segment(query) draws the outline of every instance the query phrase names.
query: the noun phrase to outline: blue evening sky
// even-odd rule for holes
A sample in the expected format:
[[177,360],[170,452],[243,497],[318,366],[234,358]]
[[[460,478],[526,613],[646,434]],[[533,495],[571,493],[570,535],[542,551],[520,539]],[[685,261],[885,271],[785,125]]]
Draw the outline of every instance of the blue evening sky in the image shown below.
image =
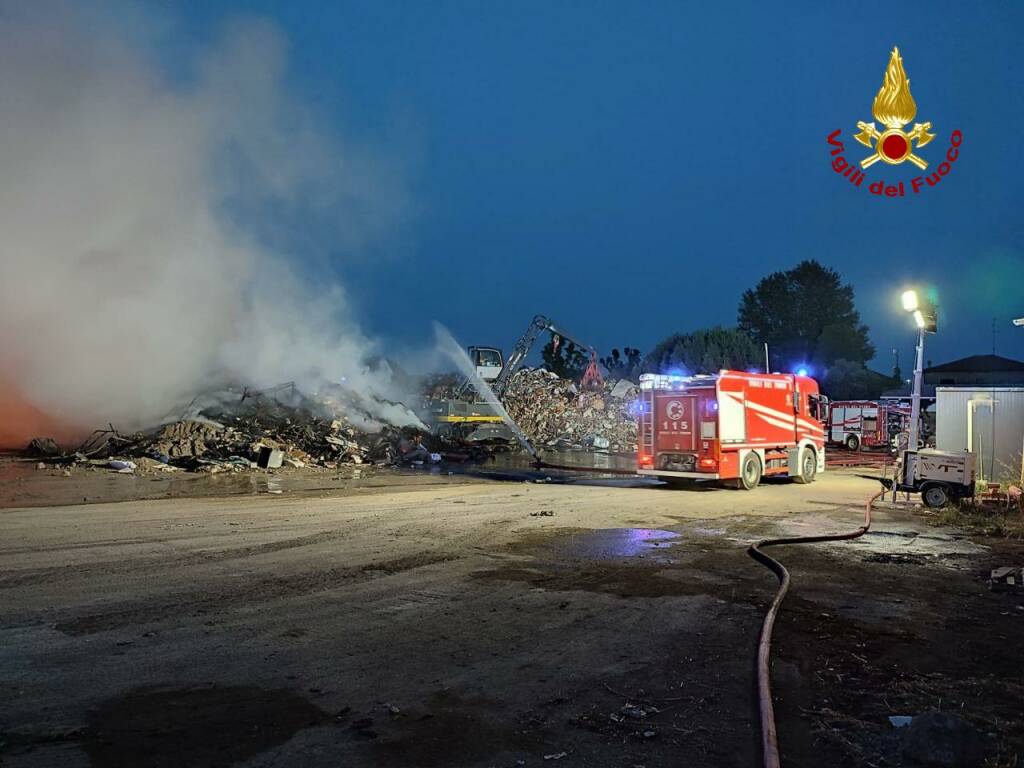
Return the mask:
[[[912,280],[935,286],[942,305],[940,334],[929,339],[927,356],[936,362],[991,350],[994,317],[997,353],[1024,359],[1024,330],[1010,327],[1010,318],[1024,314],[1024,219],[1021,215],[1024,3],[826,3],[600,2],[257,2],[198,0],[175,5],[183,45],[202,44],[238,13],[273,19],[291,43],[290,85],[344,133],[395,153],[405,166],[415,210],[390,255],[331,262],[358,303],[367,332],[411,345],[429,339],[432,318],[447,324],[461,341],[510,346],[534,313],[546,313],[601,349],[627,344],[647,349],[669,333],[734,322],[740,294],[764,275],[812,257],[835,268],[855,286],[858,306],[879,351],[874,367],[889,371],[895,345],[907,371],[914,330],[898,309],[898,289]],[[900,47],[918,107],[916,121],[930,121],[938,138],[918,152],[936,169],[956,128],[965,134],[959,157],[939,186],[900,200],[872,196],[866,185],[881,178],[893,183],[920,175],[912,166],[873,166],[859,190],[831,170],[826,135],[841,127],[848,159],[856,161],[870,152],[852,140],[856,122],[868,119],[893,44]],[[326,268],[310,260],[310,273]]]

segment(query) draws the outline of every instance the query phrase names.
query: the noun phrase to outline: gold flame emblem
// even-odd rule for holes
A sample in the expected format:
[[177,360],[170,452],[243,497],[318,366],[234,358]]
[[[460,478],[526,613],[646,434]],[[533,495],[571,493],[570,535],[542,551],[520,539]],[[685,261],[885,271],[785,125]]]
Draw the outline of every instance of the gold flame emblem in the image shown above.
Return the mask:
[[914,149],[925,145],[936,137],[931,132],[931,122],[915,123],[910,132],[904,132],[903,127],[916,117],[917,106],[910,92],[910,81],[906,74],[898,48],[894,47],[884,77],[882,86],[875,97],[872,110],[874,118],[886,128],[880,132],[873,122],[858,122],[857,127],[862,131],[853,138],[876,152],[859,163],[863,169],[880,160],[894,165],[909,161],[922,170],[929,164],[914,153]]

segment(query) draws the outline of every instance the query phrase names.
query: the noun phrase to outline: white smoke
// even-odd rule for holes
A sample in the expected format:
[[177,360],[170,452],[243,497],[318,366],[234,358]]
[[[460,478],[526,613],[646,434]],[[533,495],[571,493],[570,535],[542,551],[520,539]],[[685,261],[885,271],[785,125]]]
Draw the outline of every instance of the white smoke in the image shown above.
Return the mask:
[[[313,389],[320,380],[345,381],[371,402],[395,396],[387,377],[367,371],[363,362],[375,347],[353,321],[347,298],[340,285],[310,287],[297,273],[282,244],[310,238],[295,223],[327,233],[326,248],[355,255],[380,242],[403,223],[406,201],[400,173],[381,156],[341,141],[286,89],[287,42],[272,24],[250,20],[231,23],[214,43],[170,76],[148,50],[151,38],[137,18],[132,27],[86,18],[83,4],[0,2],[0,376],[48,414],[77,425],[145,426],[206,386],[231,382],[265,387],[288,379]],[[403,421],[402,408],[374,414],[387,421]]]

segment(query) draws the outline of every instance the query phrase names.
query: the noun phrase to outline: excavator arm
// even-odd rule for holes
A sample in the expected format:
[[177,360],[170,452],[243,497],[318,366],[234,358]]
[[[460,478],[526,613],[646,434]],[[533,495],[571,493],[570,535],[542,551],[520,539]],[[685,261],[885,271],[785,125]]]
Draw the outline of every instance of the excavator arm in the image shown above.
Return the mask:
[[546,331],[571,342],[576,346],[587,351],[591,357],[592,365],[596,367],[596,351],[588,345],[580,342],[571,335],[558,327],[548,318],[542,315],[536,315],[532,320],[525,333],[520,337],[497,378],[491,388],[499,400],[503,400],[506,391],[514,375],[519,369],[533,347],[539,335]]

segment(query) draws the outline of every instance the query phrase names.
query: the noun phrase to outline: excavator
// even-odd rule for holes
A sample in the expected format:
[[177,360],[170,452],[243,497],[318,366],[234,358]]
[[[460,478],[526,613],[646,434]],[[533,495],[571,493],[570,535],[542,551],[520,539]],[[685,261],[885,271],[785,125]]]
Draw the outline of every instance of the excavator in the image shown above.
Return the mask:
[[[488,346],[469,346],[467,350],[475,371],[475,377],[465,379],[454,398],[428,401],[426,421],[438,436],[472,443],[491,442],[513,442],[517,436],[499,411],[514,375],[519,370],[541,334],[551,332],[556,351],[562,340],[567,340],[590,355],[590,361],[584,373],[581,384],[585,388],[598,388],[604,383],[598,367],[596,351],[589,345],[580,342],[543,315],[536,314],[506,360],[500,348]],[[498,407],[484,396],[487,386],[495,397]]]

